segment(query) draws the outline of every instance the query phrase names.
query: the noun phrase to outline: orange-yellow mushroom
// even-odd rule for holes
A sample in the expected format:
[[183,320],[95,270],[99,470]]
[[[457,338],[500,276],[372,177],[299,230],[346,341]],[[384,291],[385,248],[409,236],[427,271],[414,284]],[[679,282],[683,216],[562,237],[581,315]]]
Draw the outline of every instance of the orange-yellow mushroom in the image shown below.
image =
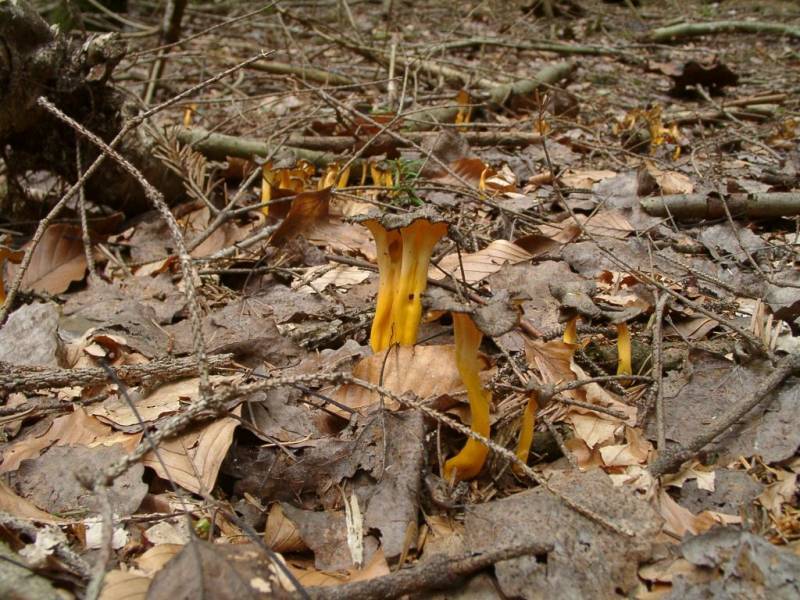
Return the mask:
[[443,222],[435,223],[426,218],[415,220],[408,226],[401,229],[402,249],[401,270],[397,282],[392,310],[397,342],[401,345],[410,346],[416,343],[419,326],[422,314],[422,296],[427,286],[427,277],[430,258],[435,245],[446,233],[449,227]]
[[[536,412],[538,409],[537,394],[535,391],[530,394],[529,400],[524,411],[521,419],[520,430],[517,447],[515,454],[520,461],[527,464],[527,462],[534,435]],[[515,464],[511,467],[515,473],[521,474],[521,468]]]
[[[491,393],[482,387],[479,375],[480,368],[479,349],[483,335],[468,313],[452,313],[454,329],[456,364],[467,391],[471,415],[471,430],[486,438],[490,437],[490,424],[489,415],[491,400]],[[460,452],[444,464],[444,476],[447,481],[473,479],[481,471],[489,450],[486,445],[470,437]]]
[[262,182],[261,191],[262,213],[265,215],[269,215],[269,205],[272,195],[272,176],[271,166],[269,163],[265,163],[262,167]]
[[416,343],[419,325],[422,314],[422,296],[427,286],[428,265],[434,246],[448,230],[446,222],[436,222],[432,214],[423,213],[380,218],[367,218],[360,222],[370,230],[375,240],[378,259],[379,283],[375,314],[370,335],[370,344],[373,352],[380,352],[395,343],[409,347]]
[[617,375],[632,375],[632,359],[631,338],[629,329],[625,322],[616,324],[618,337],[617,341],[618,359]]
[[570,344],[577,344],[578,340],[577,335],[577,322],[580,316],[576,315],[568,320],[563,336],[563,342]]
[[373,235],[376,245],[379,274],[379,287],[377,296],[376,309],[372,325],[370,337],[370,346],[374,352],[379,352],[389,347],[392,342],[394,324],[392,311],[397,284],[401,269],[400,265],[402,242],[400,232],[396,230],[388,230],[376,219],[371,219],[363,222]]

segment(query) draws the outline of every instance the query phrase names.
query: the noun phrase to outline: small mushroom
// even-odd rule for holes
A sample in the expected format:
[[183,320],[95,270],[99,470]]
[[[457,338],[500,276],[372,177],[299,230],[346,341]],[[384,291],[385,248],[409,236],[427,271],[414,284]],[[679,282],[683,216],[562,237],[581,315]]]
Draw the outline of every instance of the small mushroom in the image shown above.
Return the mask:
[[601,316],[601,312],[591,299],[590,294],[594,292],[595,286],[591,281],[570,281],[566,282],[554,282],[549,284],[549,290],[552,296],[560,302],[560,320],[567,322],[563,338],[564,343],[577,344],[577,322],[582,316],[590,320]]
[[[531,446],[533,441],[536,413],[538,409],[538,396],[536,391],[531,391],[524,411],[520,423],[520,430],[517,447],[515,454],[520,461],[527,464]],[[515,473],[519,474],[521,470],[516,464],[511,467]]]
[[554,282],[549,285],[550,292],[560,303],[560,310],[561,318],[567,322],[563,338],[564,343],[577,343],[577,320],[582,317],[589,321],[602,319],[616,325],[617,333],[618,362],[617,375],[632,375],[632,355],[630,331],[627,325],[628,320],[637,316],[643,312],[644,308],[640,306],[634,306],[623,308],[610,305],[598,306],[590,296],[595,291],[595,284],[589,281]]
[[[471,416],[471,430],[486,438],[490,437],[490,407],[493,395],[481,385],[479,372],[480,368],[479,350],[484,333],[494,337],[504,334],[517,324],[519,315],[502,299],[478,308],[462,304],[441,289],[435,289],[426,294],[425,303],[428,309],[440,311],[451,311],[453,321],[456,361],[458,370],[467,391]],[[489,449],[482,443],[470,437],[458,454],[446,461],[444,468],[444,476],[446,480],[463,480],[475,478],[482,469]]]
[[447,232],[448,224],[431,210],[422,210],[413,213],[377,216],[367,215],[356,220],[369,229],[375,240],[378,257],[379,285],[375,316],[370,337],[370,344],[374,352],[380,352],[394,343],[410,347],[416,343],[422,311],[422,296],[427,286],[428,267],[433,248]]

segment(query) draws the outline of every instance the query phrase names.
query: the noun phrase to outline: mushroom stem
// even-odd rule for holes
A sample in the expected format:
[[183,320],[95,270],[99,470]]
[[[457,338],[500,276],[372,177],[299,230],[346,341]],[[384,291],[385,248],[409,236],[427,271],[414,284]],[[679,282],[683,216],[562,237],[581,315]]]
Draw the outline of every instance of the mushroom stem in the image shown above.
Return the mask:
[[[482,338],[482,334],[468,314],[460,313],[452,313],[454,329],[456,364],[467,391],[471,414],[471,430],[487,438],[490,434],[489,410],[491,401],[491,393],[483,389],[479,375],[480,364],[478,352]],[[461,451],[444,464],[444,479],[466,480],[477,476],[484,464],[488,451],[488,447],[470,437]]]
[[[538,408],[537,397],[537,392],[532,392],[521,419],[520,431],[516,453],[517,458],[524,463],[527,463],[531,446],[533,441],[536,412]],[[512,469],[515,473],[520,474],[522,469],[517,464],[513,464]]]
[[625,322],[617,324],[617,331],[618,337],[617,341],[618,357],[617,375],[632,375],[632,361],[631,338],[629,329]]
[[577,344],[577,322],[580,316],[575,316],[571,317],[567,323],[563,336],[563,342],[570,344]]
[[373,320],[370,337],[370,345],[373,351],[377,353],[389,347],[392,342],[394,324],[393,319],[393,305],[400,273],[401,245],[401,237],[399,231],[388,231],[376,221],[371,220],[364,223],[372,233],[376,243],[377,257],[379,273],[379,287],[377,296],[375,316]]
[[402,346],[411,346],[416,343],[419,326],[422,314],[422,296],[427,286],[427,277],[429,261],[435,245],[447,231],[447,223],[431,223],[423,218],[400,230],[402,241],[402,255],[399,280],[396,286],[392,311],[396,341]]
[[269,164],[265,163],[262,167],[262,185],[261,190],[262,214],[269,216],[269,202],[271,201],[272,183],[272,178],[273,176]]

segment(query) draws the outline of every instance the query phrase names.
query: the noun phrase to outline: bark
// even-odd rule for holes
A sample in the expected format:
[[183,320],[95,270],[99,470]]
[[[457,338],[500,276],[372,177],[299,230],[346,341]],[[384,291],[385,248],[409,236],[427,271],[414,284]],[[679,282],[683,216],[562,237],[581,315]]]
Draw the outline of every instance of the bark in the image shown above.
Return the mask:
[[[45,96],[65,113],[105,140],[111,140],[121,128],[130,110],[123,101],[123,97],[109,82],[110,75],[125,53],[125,45],[116,34],[93,35],[82,41],[63,36],[49,26],[25,0],[0,1],[0,147],[6,147],[7,165],[11,176],[33,170],[51,171],[69,181],[76,180],[75,132],[36,106],[38,96]],[[89,180],[86,187],[88,197],[100,203],[130,212],[138,212],[149,208],[140,185],[116,166],[110,163]],[[182,183],[153,156],[153,141],[141,130],[129,136],[118,148],[168,198],[178,196]],[[97,150],[85,145],[83,164],[89,164],[97,155]]]

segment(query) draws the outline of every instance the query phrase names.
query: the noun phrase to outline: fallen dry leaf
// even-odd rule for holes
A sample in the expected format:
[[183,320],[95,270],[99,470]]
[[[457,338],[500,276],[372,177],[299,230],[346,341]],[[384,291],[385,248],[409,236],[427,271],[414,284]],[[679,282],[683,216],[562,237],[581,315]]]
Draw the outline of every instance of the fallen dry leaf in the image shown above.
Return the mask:
[[[115,444],[119,442],[119,438],[114,436],[110,427],[106,426],[97,419],[87,414],[84,408],[76,405],[72,413],[53,419],[52,424],[41,434],[37,436],[33,435],[10,444],[3,450],[3,461],[0,467],[0,473],[4,473],[17,470],[22,460],[38,457],[42,451],[52,445],[69,446],[91,446],[98,443],[112,442]],[[139,442],[141,434],[124,435],[124,447],[128,452]]]
[[270,245],[281,245],[293,237],[314,226],[328,215],[331,188],[325,188],[321,190],[301,192],[292,200],[288,214],[270,238]]
[[153,546],[147,550],[137,558],[135,562],[138,568],[142,571],[149,577],[153,576],[176,555],[182,550],[184,544],[171,544],[166,543]]
[[265,531],[264,532],[264,541],[274,551],[283,553],[290,552],[300,552],[309,548],[303,540],[295,523],[285,516],[281,507],[280,503],[274,503],[270,508]]
[[292,283],[292,288],[304,293],[310,294],[323,292],[329,286],[345,289],[363,282],[370,277],[370,271],[365,270],[358,267],[331,263],[309,268],[301,280],[297,280]]
[[617,176],[616,172],[608,170],[570,170],[560,176],[561,183],[566,186],[571,188],[591,190],[594,184],[599,182]]
[[368,580],[390,574],[389,567],[382,551],[378,549],[363,569],[348,570],[344,572],[331,573],[319,570],[310,564],[304,564],[298,561],[294,561],[289,564],[291,571],[302,585],[309,588],[334,586]]
[[16,494],[5,482],[0,480],[0,511],[18,518],[45,523],[56,523],[62,520],[38,508],[32,503]]
[[464,279],[468,284],[476,283],[497,272],[506,264],[516,264],[532,259],[533,255],[511,242],[503,240],[495,240],[485,248],[475,253],[465,254],[451,253],[440,260],[438,265],[429,267],[428,277],[435,280],[441,280],[449,275],[460,281]]
[[[461,393],[465,390],[455,363],[455,349],[453,345],[433,345],[435,346],[392,347],[384,351],[361,360],[353,369],[353,376],[371,383],[378,384],[399,395],[408,392],[414,393],[420,398],[428,398]],[[378,406],[380,402],[380,395],[353,384],[347,384],[338,388],[332,395],[335,400],[355,410],[364,411]],[[392,410],[398,409],[396,402],[390,399],[385,399],[385,405]]]
[[[102,509],[102,501],[97,492],[87,489],[78,477],[102,472],[127,454],[121,445],[95,447],[55,445],[47,449],[41,456],[23,461],[11,478],[16,491],[41,508],[51,513],[60,514],[68,512],[83,511],[89,514],[99,514]],[[142,465],[135,464],[113,482],[104,493],[113,513],[122,516],[128,516],[137,511],[149,488],[142,480],[144,472]]]
[[133,571],[117,569],[113,569],[105,574],[103,582],[103,587],[100,596],[100,600],[145,600],[148,595],[148,591],[152,578]]
[[[83,278],[86,271],[86,260],[80,228],[66,224],[55,224],[48,227],[33,253],[30,264],[22,279],[21,288],[25,290],[55,294],[59,294],[67,290],[70,284]],[[16,266],[9,263],[8,268],[12,276],[16,273]],[[22,250],[27,249],[27,244]]]
[[[219,469],[232,441],[234,431],[239,422],[231,417],[225,417],[209,424],[196,427],[188,432],[163,442],[158,449],[158,457],[151,451],[141,460],[144,465],[153,469],[161,478],[172,481],[192,493],[210,493],[216,480]],[[236,415],[241,411],[237,406]]]
[[160,386],[141,399],[138,394],[129,394],[131,400],[134,404],[133,408],[121,394],[114,396],[91,409],[90,413],[101,421],[118,428],[140,428],[140,421],[146,423],[154,421],[159,417],[165,414],[177,412],[181,405],[181,399],[185,402],[195,399],[198,395],[198,380],[194,378],[181,380]]

